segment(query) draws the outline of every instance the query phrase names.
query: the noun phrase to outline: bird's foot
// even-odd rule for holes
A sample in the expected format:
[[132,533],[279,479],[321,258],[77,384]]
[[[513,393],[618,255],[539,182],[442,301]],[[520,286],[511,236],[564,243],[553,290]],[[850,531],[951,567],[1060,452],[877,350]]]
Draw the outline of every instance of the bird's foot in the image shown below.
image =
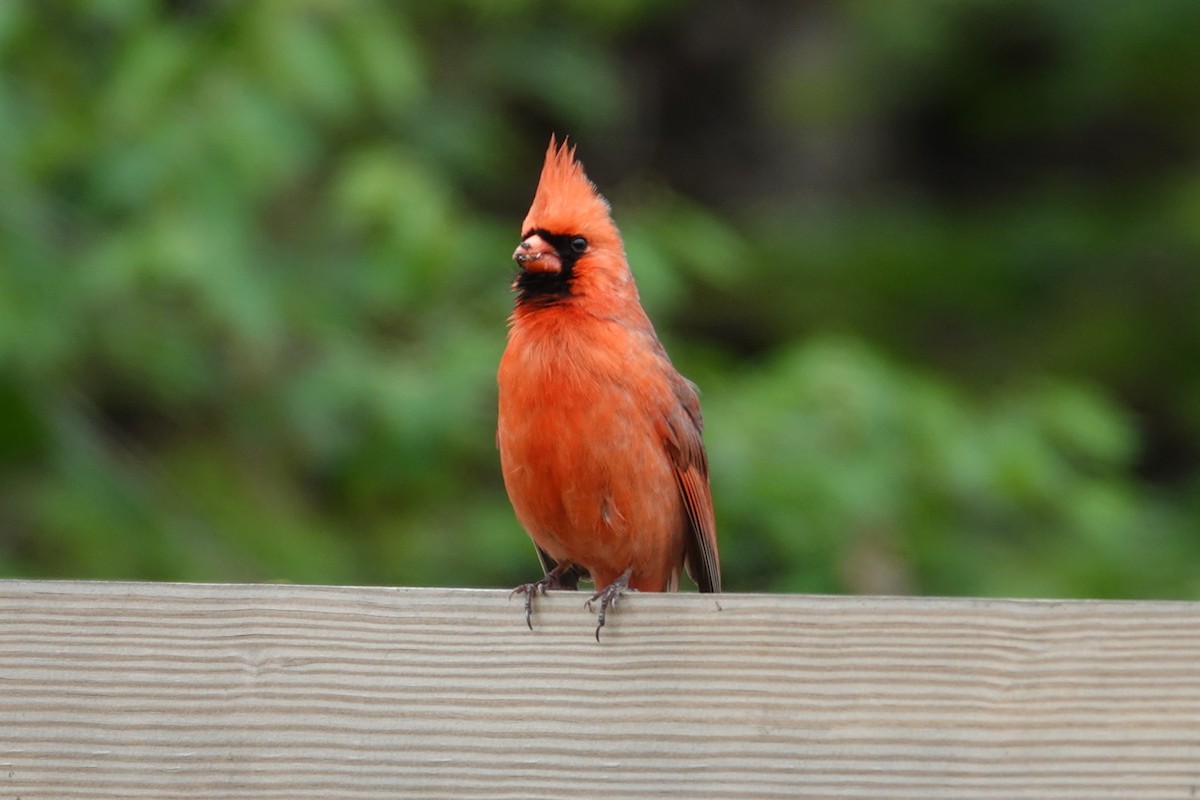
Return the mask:
[[625,592],[632,592],[637,590],[629,588],[628,584],[631,576],[632,568],[628,568],[625,572],[606,587],[595,594],[585,603],[586,608],[591,611],[593,602],[599,601],[600,607],[597,619],[598,623],[595,632],[596,639],[599,643],[600,631],[605,625],[607,612],[610,607],[616,607],[619,597]]
[[542,594],[549,589],[568,588],[576,587],[566,587],[563,580],[572,568],[570,562],[564,562],[557,565],[540,580],[519,585],[510,592],[510,600],[514,595],[521,593],[525,595],[524,606],[527,625],[532,632],[532,615],[533,597],[537,594]]

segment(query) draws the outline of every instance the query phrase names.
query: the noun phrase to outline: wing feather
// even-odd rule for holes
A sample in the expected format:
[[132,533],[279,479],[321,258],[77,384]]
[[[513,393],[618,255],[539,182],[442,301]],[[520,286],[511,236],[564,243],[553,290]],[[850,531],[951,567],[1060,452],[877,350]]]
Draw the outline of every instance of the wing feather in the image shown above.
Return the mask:
[[666,418],[667,445],[687,519],[688,527],[685,549],[685,568],[702,592],[720,592],[721,583],[715,519],[708,477],[708,464],[702,438],[703,422],[695,386],[674,372],[672,384],[676,402],[674,410]]

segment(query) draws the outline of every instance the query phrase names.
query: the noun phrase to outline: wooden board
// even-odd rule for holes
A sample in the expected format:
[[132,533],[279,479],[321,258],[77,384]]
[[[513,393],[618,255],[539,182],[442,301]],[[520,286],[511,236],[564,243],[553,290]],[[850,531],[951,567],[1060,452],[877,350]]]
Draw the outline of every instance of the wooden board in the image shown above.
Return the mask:
[[633,595],[622,600],[598,644],[581,594],[557,593],[542,599],[529,632],[518,599],[496,590],[0,581],[0,799],[48,798],[452,798],[673,797],[702,798],[1166,798],[1186,800],[1200,796],[1200,603],[1074,602],[757,595]]

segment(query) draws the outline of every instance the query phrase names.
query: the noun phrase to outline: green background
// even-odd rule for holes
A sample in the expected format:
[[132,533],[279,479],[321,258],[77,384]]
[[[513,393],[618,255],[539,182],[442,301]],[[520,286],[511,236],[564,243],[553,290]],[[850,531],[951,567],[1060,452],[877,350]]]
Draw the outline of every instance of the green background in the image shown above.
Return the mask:
[[1200,596],[1200,2],[1046,0],[878,2],[243,2],[0,2],[0,576],[510,586],[538,575],[536,560],[505,499],[494,443],[496,366],[503,348],[515,246],[550,133],[567,134],[614,208],[646,306],[678,367],[701,386],[727,590],[1129,597]]

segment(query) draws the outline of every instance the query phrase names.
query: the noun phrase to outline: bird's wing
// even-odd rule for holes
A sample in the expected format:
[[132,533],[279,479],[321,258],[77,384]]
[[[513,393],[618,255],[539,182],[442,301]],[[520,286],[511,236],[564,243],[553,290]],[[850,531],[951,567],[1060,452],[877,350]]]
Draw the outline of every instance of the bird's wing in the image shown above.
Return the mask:
[[666,415],[665,439],[688,521],[685,561],[687,571],[702,592],[720,592],[720,573],[714,512],[708,477],[707,458],[702,439],[703,422],[695,386],[677,373],[672,374],[672,387],[676,402],[671,412]]

